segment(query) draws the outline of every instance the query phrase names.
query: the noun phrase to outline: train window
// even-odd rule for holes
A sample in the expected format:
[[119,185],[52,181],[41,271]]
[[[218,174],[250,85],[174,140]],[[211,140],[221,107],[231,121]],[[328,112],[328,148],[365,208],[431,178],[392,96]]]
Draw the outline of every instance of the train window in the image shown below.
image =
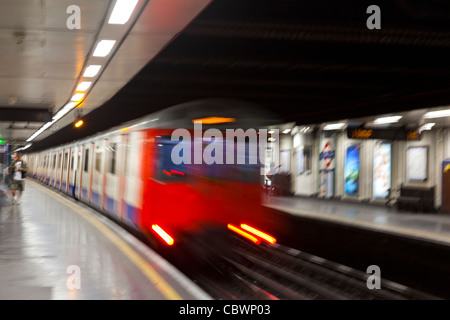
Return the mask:
[[74,157],[72,154],[70,164],[70,169],[73,170],[74,168]]
[[165,137],[157,140],[157,152],[158,154],[156,176],[157,180],[161,181],[172,182],[180,182],[186,180],[186,165],[182,163],[177,165],[172,162],[171,154],[173,147],[179,143],[178,141],[171,141],[169,137]]
[[111,143],[109,146],[108,150],[109,154],[109,173],[114,174],[116,174],[116,166],[117,148],[117,143]]
[[58,157],[58,166],[57,166],[59,170],[61,168],[62,160],[62,154],[59,154]]
[[85,149],[85,153],[84,166],[84,172],[88,172],[89,164],[89,149]]
[[64,153],[64,157],[63,168],[66,169],[67,169],[68,163],[68,152],[66,152]]
[[56,153],[53,157],[53,163],[49,166],[52,166],[54,170],[56,167]]
[[81,168],[81,151],[79,151],[77,157],[77,169],[80,170]]
[[101,172],[101,164],[102,154],[102,150],[100,146],[98,146],[96,147],[95,162],[95,171],[97,172]]

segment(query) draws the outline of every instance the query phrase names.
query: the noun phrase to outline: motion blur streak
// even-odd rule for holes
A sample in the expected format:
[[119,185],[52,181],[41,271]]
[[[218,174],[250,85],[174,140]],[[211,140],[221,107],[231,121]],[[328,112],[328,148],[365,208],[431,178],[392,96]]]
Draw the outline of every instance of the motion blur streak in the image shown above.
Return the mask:
[[205,118],[201,118],[192,120],[193,123],[197,122],[201,122],[204,124],[213,124],[226,123],[235,122],[236,120],[235,118],[219,117],[207,117]]
[[154,224],[153,226],[152,224],[152,229],[169,245],[173,245],[174,243],[174,239],[168,234],[160,227],[158,225]]
[[248,239],[256,244],[260,244],[261,242],[260,240],[248,233],[231,224],[229,224],[227,225],[228,229],[229,229],[244,237]]
[[272,236],[266,233],[252,227],[246,224],[240,224],[241,228],[252,233],[266,241],[271,244],[275,244],[277,240]]
[[181,175],[185,176],[184,175],[184,173],[176,170],[174,170],[172,168],[171,173]]

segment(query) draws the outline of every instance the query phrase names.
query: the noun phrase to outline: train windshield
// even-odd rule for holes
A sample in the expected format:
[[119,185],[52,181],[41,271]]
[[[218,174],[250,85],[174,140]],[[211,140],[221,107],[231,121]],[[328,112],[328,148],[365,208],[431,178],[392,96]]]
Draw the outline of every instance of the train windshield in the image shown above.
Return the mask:
[[[258,161],[257,146],[249,142],[235,142],[232,156],[226,155],[227,149],[222,139],[216,140],[216,147],[212,148],[211,141],[198,141],[194,139],[182,142],[180,141],[171,141],[171,137],[161,137],[157,140],[158,156],[156,174],[156,178],[161,181],[170,182],[187,182],[188,177],[203,177],[212,181],[217,180],[239,181],[246,182],[260,182],[260,165]],[[201,160],[201,163],[193,163]],[[195,149],[201,146],[200,150]]]
[[184,182],[186,179],[186,166],[183,162],[179,164],[175,164],[172,160],[172,152],[175,146],[176,146],[181,142],[175,141],[171,141],[170,137],[164,137],[157,140],[157,165],[156,176],[157,180],[161,181],[170,182]]

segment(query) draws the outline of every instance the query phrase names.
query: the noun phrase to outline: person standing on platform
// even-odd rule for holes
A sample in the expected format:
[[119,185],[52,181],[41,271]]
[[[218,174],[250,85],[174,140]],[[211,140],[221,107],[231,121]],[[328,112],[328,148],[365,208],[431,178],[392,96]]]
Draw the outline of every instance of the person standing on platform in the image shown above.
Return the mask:
[[12,174],[12,178],[11,187],[13,198],[13,204],[20,204],[20,199],[24,190],[25,179],[27,171],[27,166],[26,162],[22,160],[22,154],[18,153],[16,158],[11,164],[9,169]]

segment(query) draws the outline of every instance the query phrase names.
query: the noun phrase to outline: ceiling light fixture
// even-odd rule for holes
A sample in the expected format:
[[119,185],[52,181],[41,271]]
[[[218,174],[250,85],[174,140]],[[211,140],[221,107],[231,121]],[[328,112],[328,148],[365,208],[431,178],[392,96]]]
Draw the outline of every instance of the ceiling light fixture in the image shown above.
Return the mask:
[[448,109],[444,110],[432,111],[426,113],[424,116],[424,118],[428,119],[435,118],[446,117],[450,117],[450,109]]
[[395,123],[399,121],[402,117],[403,116],[387,116],[389,117],[384,117],[378,118],[374,120],[374,124],[386,124]]
[[346,125],[346,123],[332,123],[334,124],[329,124],[324,127],[323,130],[339,130],[345,127]]
[[104,57],[108,55],[116,42],[116,40],[101,40],[97,45],[97,46],[93,54],[93,56],[98,57]]
[[101,67],[101,65],[91,65],[86,68],[86,69],[83,76],[86,77],[93,77],[97,75]]
[[76,93],[76,94],[72,96],[71,101],[75,101],[73,102],[80,101],[82,98],[83,100],[83,98],[85,94],[83,93]]
[[125,24],[129,19],[138,1],[139,0],[117,0],[108,22],[108,24]]
[[76,91],[84,91],[88,89],[92,83],[93,82],[87,81],[83,81],[85,82],[81,82],[77,87]]

